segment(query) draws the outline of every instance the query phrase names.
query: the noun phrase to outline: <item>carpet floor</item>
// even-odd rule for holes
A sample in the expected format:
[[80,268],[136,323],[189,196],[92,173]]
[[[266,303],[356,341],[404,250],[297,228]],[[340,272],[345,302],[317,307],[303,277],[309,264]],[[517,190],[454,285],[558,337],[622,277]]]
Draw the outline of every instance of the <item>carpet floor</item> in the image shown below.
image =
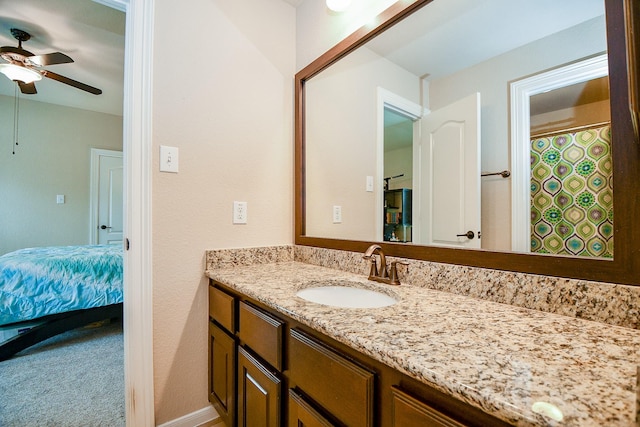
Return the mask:
[[25,350],[8,360],[0,362],[0,427],[40,427],[44,426],[69,427],[116,427],[125,425],[123,341],[121,321],[79,328],[54,337]]

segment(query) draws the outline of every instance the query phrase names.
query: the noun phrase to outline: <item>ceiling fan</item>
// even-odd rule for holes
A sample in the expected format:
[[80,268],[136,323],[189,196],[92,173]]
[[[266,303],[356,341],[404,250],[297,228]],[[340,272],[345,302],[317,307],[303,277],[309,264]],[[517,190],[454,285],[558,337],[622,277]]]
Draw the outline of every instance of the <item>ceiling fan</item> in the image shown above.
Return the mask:
[[16,82],[23,94],[36,94],[37,92],[34,82],[46,77],[96,95],[102,94],[102,90],[64,76],[52,72],[43,68],[44,66],[61,64],[74,62],[72,58],[60,52],[56,52],[40,55],[36,55],[22,48],[22,43],[30,39],[31,35],[25,31],[15,28],[11,28],[11,33],[18,41],[18,47],[6,46],[0,48],[0,57],[8,63],[0,63],[0,72]]

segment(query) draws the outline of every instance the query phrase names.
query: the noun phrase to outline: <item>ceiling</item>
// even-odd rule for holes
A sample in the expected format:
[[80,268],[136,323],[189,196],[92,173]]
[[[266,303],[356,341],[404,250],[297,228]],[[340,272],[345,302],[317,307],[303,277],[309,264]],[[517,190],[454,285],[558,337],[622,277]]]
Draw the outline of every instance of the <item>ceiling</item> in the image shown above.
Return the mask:
[[431,3],[367,43],[367,47],[417,76],[432,80],[446,76],[524,45],[592,19],[602,18],[604,14],[604,0],[530,0],[526,1],[500,0],[483,1],[471,0],[439,0]]
[[[34,95],[19,95],[23,98],[113,114],[122,115],[123,89],[125,13],[91,0],[0,0],[0,46],[18,46],[10,31],[12,27],[30,32],[32,38],[23,44],[23,48],[37,55],[59,51],[73,57],[74,63],[49,66],[44,68],[62,75],[102,89],[104,93],[96,96],[47,78],[36,83],[38,93]],[[480,42],[487,33],[485,29],[476,26],[480,15],[505,16],[515,10],[510,7],[512,0],[497,0],[481,4],[473,0],[449,0],[445,2],[433,2],[431,8],[447,5],[447,16],[452,19],[442,19],[442,15],[429,12],[427,16],[438,17],[438,22],[423,22],[417,13],[404,22],[401,28],[397,27],[370,42],[369,47],[418,75],[433,79],[483,59],[476,57],[480,51],[475,44],[465,45],[465,51],[445,49],[443,40],[455,40],[460,28],[465,28],[468,38]],[[523,14],[519,13],[518,19],[502,19],[501,22],[515,23],[519,28],[529,28],[526,32],[516,31],[507,25],[499,31],[489,32],[503,44],[495,49],[503,53],[524,40],[514,40],[513,34],[519,34],[520,38],[536,38],[556,31],[567,26],[568,15],[571,21],[580,22],[603,13],[602,0],[538,0],[549,7],[534,9],[554,11],[553,16],[563,20],[549,19],[549,16],[537,16],[526,14],[527,22],[523,22]],[[16,84],[0,74],[0,95],[14,96]],[[282,0],[294,6],[300,5],[304,0]],[[569,7],[573,14],[563,13]],[[425,27],[431,30],[425,35]],[[405,47],[398,48],[398,42]],[[452,22],[449,26],[443,22]]]
[[[56,73],[101,89],[102,95],[93,95],[65,84],[45,78],[35,84],[38,92],[34,95],[20,94],[21,99],[26,99],[118,115],[122,115],[123,96],[125,13],[89,0],[0,0],[0,46],[17,46],[18,42],[10,33],[10,28],[18,28],[31,34],[31,39],[23,43],[22,47],[36,55],[54,52],[61,52],[71,57],[76,62],[43,67]],[[0,75],[0,95],[14,96],[16,84],[8,79],[4,75]]]

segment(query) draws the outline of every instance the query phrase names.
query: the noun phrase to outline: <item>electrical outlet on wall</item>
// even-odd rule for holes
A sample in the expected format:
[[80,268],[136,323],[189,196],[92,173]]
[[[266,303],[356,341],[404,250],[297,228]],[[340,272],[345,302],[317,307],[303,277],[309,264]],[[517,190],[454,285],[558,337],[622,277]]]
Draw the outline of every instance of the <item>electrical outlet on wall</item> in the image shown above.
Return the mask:
[[342,221],[342,213],[341,206],[337,205],[334,205],[333,208],[333,223],[341,223]]
[[247,224],[247,202],[237,201],[233,201],[233,224]]

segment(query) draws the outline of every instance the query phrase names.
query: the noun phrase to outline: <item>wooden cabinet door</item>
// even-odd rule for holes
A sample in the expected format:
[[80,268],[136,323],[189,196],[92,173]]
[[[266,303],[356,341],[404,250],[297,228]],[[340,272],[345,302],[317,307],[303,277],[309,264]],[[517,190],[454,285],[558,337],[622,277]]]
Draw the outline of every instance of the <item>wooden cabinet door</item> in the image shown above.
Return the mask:
[[227,426],[235,426],[236,404],[236,383],[235,379],[236,367],[236,346],[234,338],[230,336],[212,322],[209,322],[210,339],[209,342],[209,400],[213,405]]
[[288,427],[335,427],[335,425],[330,422],[323,416],[313,408],[310,404],[306,402],[302,396],[298,395],[295,391],[290,389],[289,392],[289,418]]
[[280,427],[282,418],[281,409],[281,393],[282,383],[278,376],[263,365],[243,347],[238,347],[238,427]]

